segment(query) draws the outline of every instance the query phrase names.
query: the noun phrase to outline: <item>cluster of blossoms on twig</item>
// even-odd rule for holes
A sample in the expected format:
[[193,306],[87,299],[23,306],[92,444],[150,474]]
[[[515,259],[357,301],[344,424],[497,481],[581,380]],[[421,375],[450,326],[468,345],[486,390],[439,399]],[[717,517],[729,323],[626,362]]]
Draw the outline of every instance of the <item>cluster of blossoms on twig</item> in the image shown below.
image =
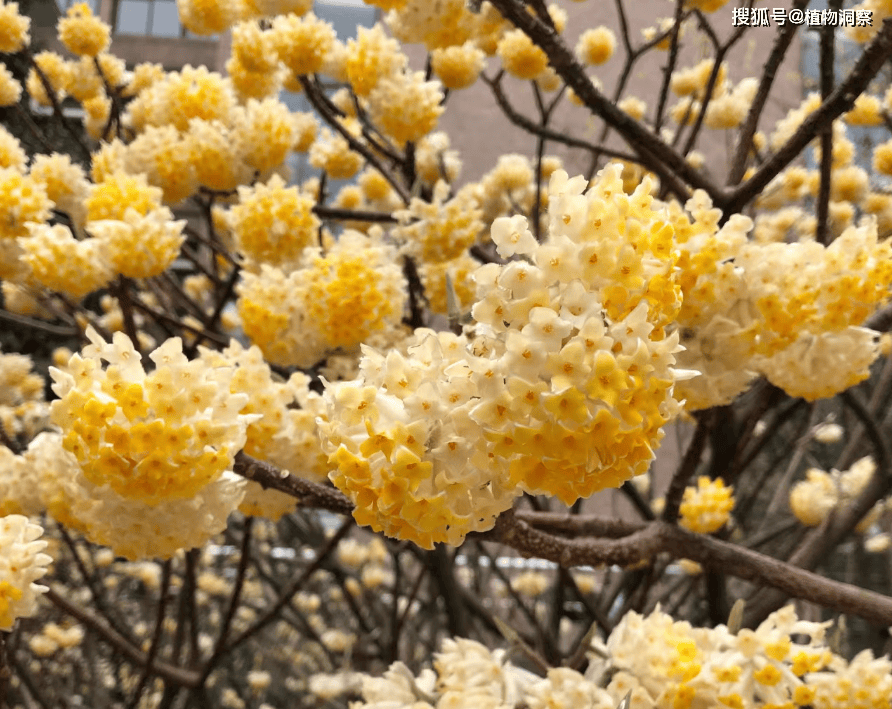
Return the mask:
[[492,651],[473,641],[464,639],[446,639],[433,659],[433,669],[425,669],[416,675],[399,662],[380,677],[351,677],[364,699],[351,704],[352,709],[385,709],[396,705],[424,709],[447,706],[528,707],[536,709],[558,706],[583,706],[595,709],[614,709],[628,696],[630,709],[657,709],[661,707],[767,709],[809,705],[816,709],[861,708],[887,706],[892,686],[892,663],[886,658],[877,659],[867,650],[848,662],[830,649],[824,636],[828,624],[798,620],[792,605],[776,612],[754,630],[743,629],[733,632],[725,625],[698,629],[657,609],[646,616],[630,611],[603,643],[595,640],[588,654],[589,664],[584,674],[566,667],[549,669],[544,678],[511,664],[505,649]]

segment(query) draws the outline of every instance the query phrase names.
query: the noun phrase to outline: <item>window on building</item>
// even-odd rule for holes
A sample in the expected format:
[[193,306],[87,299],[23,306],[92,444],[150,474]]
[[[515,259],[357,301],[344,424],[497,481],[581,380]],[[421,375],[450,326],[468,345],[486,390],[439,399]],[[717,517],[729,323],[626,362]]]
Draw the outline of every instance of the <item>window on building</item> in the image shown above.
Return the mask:
[[[180,22],[177,6],[175,0],[120,0],[115,4],[114,23],[114,30],[116,34],[140,35],[165,38],[198,37],[184,28]],[[200,38],[216,40],[217,36]]]

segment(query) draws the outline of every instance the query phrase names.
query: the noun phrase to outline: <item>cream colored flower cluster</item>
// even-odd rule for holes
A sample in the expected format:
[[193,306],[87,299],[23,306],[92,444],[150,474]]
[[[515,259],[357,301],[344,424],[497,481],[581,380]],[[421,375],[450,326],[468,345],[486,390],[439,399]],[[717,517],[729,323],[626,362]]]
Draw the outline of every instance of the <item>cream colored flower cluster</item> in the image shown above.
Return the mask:
[[[794,515],[802,524],[812,527],[820,525],[835,507],[845,505],[855,500],[874,475],[877,463],[869,456],[858,460],[846,471],[832,470],[828,472],[817,468],[811,468],[806,471],[806,479],[796,483],[790,490],[789,503]],[[857,531],[863,533],[876,521],[886,506],[885,501],[881,501],[858,523]]]
[[[287,382],[274,381],[271,370],[258,347],[244,348],[234,340],[230,346],[221,352],[200,348],[200,359],[209,367],[233,367],[235,371],[229,383],[230,393],[247,397],[247,402],[239,413],[257,418],[248,425],[244,452],[258,459],[272,463],[286,473],[292,473],[302,478],[318,481],[324,480],[328,472],[327,458],[319,447],[316,419],[323,411],[321,396],[309,390],[309,378],[301,373],[294,373]],[[272,489],[265,490],[257,483],[248,480],[244,499],[239,507],[243,513],[278,520],[282,515],[294,510],[297,501],[291,496]]]
[[416,677],[401,663],[396,663],[379,678],[362,675],[362,701],[352,705],[354,709],[386,709],[396,706],[429,709],[436,707],[494,707],[527,706],[533,709],[556,707],[589,707],[593,709],[615,709],[631,691],[631,709],[699,708],[774,709],[808,705],[820,709],[888,707],[892,683],[892,662],[865,651],[848,661],[828,649],[824,636],[827,624],[798,620],[792,605],[774,613],[755,630],[742,629],[733,635],[724,624],[713,628],[695,628],[686,622],[677,622],[658,609],[646,617],[633,612],[626,614],[604,644],[597,642],[584,675],[568,668],[549,669],[544,679],[511,664],[502,650],[491,651],[475,641],[447,638],[433,660],[433,669],[423,669]]
[[833,396],[867,377],[869,366],[879,354],[876,333],[858,326],[887,299],[892,276],[892,245],[878,240],[875,223],[849,228],[826,247],[814,241],[787,243],[748,241],[747,234],[753,226],[748,218],[736,214],[719,230],[720,213],[701,192],[685,205],[693,220],[678,209],[672,209],[675,240],[681,252],[678,263],[684,300],[677,322],[685,352],[678,358],[683,366],[700,371],[703,375],[682,384],[679,392],[693,409],[730,402],[758,372],[791,395],[811,400]]
[[29,521],[27,517],[19,515],[0,516],[0,631],[10,632],[16,618],[32,616],[36,610],[38,595],[47,589],[35,582],[46,574],[47,566],[53,560],[42,551],[47,547],[47,542],[39,539],[43,532],[42,527]]
[[[247,427],[256,417],[239,413],[247,402],[247,395],[228,391],[235,370],[230,366],[209,367],[200,360],[189,362],[182,353],[179,339],[169,340],[150,355],[156,369],[147,375],[129,339],[119,332],[109,344],[91,330],[87,331],[92,344],[80,355],[73,355],[65,371],[51,368],[57,400],[51,406],[53,422],[62,430],[62,445],[73,457],[76,469],[83,474],[84,508],[72,510],[94,541],[112,546],[118,553],[135,558],[146,555],[169,556],[184,545],[196,546],[225,526],[227,514],[237,506],[243,494],[243,484],[228,472],[235,455],[245,444]],[[185,515],[202,510],[201,520],[178,532]]]
[[502,257],[525,256],[504,266],[489,264],[474,273],[479,293],[471,314],[477,322],[475,339],[417,332],[407,357],[365,350],[358,381],[331,386],[326,396],[331,408],[322,434],[337,470],[332,479],[357,502],[356,519],[392,536],[412,539],[425,547],[437,541],[459,542],[469,530],[490,528],[496,515],[523,491],[555,495],[567,504],[645,472],[662,435],[662,426],[679,410],[672,394],[675,380],[686,375],[673,369],[678,335],[665,336],[665,328],[674,318],[680,305],[671,246],[671,228],[653,208],[646,184],[630,197],[623,193],[619,166],[608,166],[588,193],[585,180],[557,170],[550,183],[549,238],[538,245],[521,216],[496,220],[491,235]]
[[405,282],[398,264],[394,247],[385,244],[377,232],[369,236],[347,230],[324,252],[316,247],[304,250],[300,267],[287,274],[280,269],[263,265],[259,274],[245,273],[238,287],[238,306],[244,330],[253,343],[259,346],[269,361],[286,366],[311,366],[335,350],[353,351],[373,333],[398,327],[402,317],[405,298]]
[[510,507],[516,493],[508,488],[499,467],[487,455],[478,425],[471,413],[479,406],[479,387],[494,387],[498,381],[489,361],[473,356],[466,337],[420,329],[407,341],[407,357],[394,350],[385,356],[364,346],[359,379],[330,386],[324,395],[329,408],[320,426],[324,447],[336,469],[329,477],[356,503],[355,519],[389,536],[412,540],[429,549],[436,541],[458,545],[469,531],[490,528],[498,514]]

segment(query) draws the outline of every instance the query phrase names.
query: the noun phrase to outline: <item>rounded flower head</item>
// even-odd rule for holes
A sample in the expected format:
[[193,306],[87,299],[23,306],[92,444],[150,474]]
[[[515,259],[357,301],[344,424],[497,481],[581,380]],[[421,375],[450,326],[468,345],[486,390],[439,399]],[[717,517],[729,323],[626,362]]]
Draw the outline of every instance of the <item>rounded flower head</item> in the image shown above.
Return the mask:
[[358,28],[357,38],[348,40],[346,48],[346,71],[348,80],[357,95],[365,97],[373,90],[381,78],[395,75],[403,70],[407,63],[407,58],[401,51],[397,41],[387,36],[382,25],[379,23],[370,29],[362,27]]
[[439,82],[425,81],[423,72],[403,73],[382,79],[369,96],[369,113],[375,125],[401,145],[407,142],[416,142],[435,128],[439,117],[443,111],[441,103],[443,96]]
[[675,381],[690,374],[673,369],[678,335],[667,335],[666,326],[676,318],[680,302],[671,243],[672,230],[644,184],[630,196],[623,194],[620,166],[611,164],[588,192],[586,179],[554,170],[549,189],[548,239],[537,243],[523,216],[495,221],[491,234],[502,255],[523,254],[527,259],[482,266],[472,275],[478,291],[471,312],[476,323],[474,339],[417,331],[405,355],[364,349],[358,380],[332,385],[326,392],[330,413],[321,426],[324,444],[336,469],[331,480],[355,501],[357,522],[428,547],[434,542],[458,543],[469,531],[490,529],[496,516],[523,492],[554,495],[567,504],[645,472],[662,437],[661,427],[680,410],[672,392]]
[[122,172],[118,172],[99,183],[94,185],[86,202],[89,221],[108,219],[122,220],[127,210],[132,209],[143,215],[161,206],[162,190],[149,185],[142,174],[133,176]]
[[114,276],[106,246],[103,241],[93,238],[76,240],[67,226],[59,224],[54,226],[31,223],[30,228],[31,236],[19,239],[24,252],[23,260],[30,266],[32,279],[47,288],[57,291],[78,299],[107,285]]
[[53,387],[60,399],[52,403],[52,419],[62,430],[64,448],[75,456],[87,480],[97,486],[108,485],[119,496],[149,505],[192,498],[231,467],[235,454],[244,446],[246,426],[253,419],[239,415],[247,396],[229,393],[228,385],[234,371],[227,367],[208,368],[202,361],[187,361],[178,338],[169,340],[150,355],[156,368],[148,375],[140,363],[141,357],[125,334],[116,333],[113,343],[107,343],[91,329],[86,333],[92,344],[70,360],[66,373],[52,367]]
[[181,22],[186,29],[198,35],[211,35],[224,32],[237,19],[238,7],[235,0],[176,0]]
[[514,29],[504,34],[498,45],[497,52],[502,61],[505,70],[517,78],[531,80],[536,78],[548,68],[548,57],[521,29]]
[[30,26],[30,18],[19,15],[19,3],[4,3],[0,7],[0,53],[12,53],[20,51],[30,42],[29,30]]
[[59,55],[54,52],[42,51],[35,55],[33,59],[36,66],[30,69],[26,82],[26,86],[29,96],[43,106],[50,106],[52,102],[47,92],[47,87],[43,80],[45,79],[58,101],[63,99],[72,78],[72,67]]
[[29,522],[28,518],[20,515],[10,515],[5,517],[0,517],[0,631],[10,632],[16,618],[30,616],[35,613],[38,594],[45,592],[46,588],[34,582],[44,576],[52,559],[43,552],[48,543],[39,539],[44,530],[41,526]]
[[334,47],[336,36],[331,24],[318,19],[312,12],[302,17],[292,14],[275,18],[273,22],[273,44],[280,61],[295,75],[299,76],[319,72],[323,67],[327,55]]
[[463,45],[437,49],[432,52],[432,65],[433,71],[447,89],[457,90],[469,87],[476,81],[484,67],[485,53],[471,42],[467,42]]
[[286,276],[280,269],[262,265],[259,275],[244,273],[244,281],[238,288],[240,296],[238,304],[245,332],[252,341],[259,346],[270,361],[284,365],[310,366],[336,348],[353,351],[373,333],[395,328],[399,323],[402,313],[405,285],[401,270],[395,261],[394,249],[359,233],[347,230],[323,256],[317,249],[307,249],[300,266]]
[[132,278],[141,279],[159,275],[167,269],[176,258],[184,238],[182,232],[186,220],[174,221],[172,212],[166,208],[158,208],[143,216],[133,209],[126,210],[123,220],[106,220],[89,223],[88,230],[98,239],[104,243],[109,260],[116,273]]
[[587,30],[581,36],[576,47],[576,54],[583,63],[591,65],[599,65],[605,63],[613,54],[616,44],[616,39],[614,34],[609,28],[603,26]]
[[244,162],[250,167],[263,175],[283,165],[298,136],[298,126],[295,118],[285,104],[274,97],[259,101],[250,98],[244,108],[238,108],[233,112],[232,131],[238,137],[240,154]]
[[246,256],[256,262],[279,266],[293,266],[300,258],[305,248],[314,244],[321,223],[312,211],[314,200],[294,187],[286,187],[283,180],[275,175],[266,185],[258,184],[253,187],[239,187],[239,202],[231,210],[231,225],[236,237],[237,248]]
[[87,3],[77,3],[69,8],[66,17],[59,20],[57,27],[60,41],[74,54],[80,56],[94,57],[107,48],[110,42],[110,27],[100,19],[94,16],[91,9]]
[[694,532],[707,534],[717,531],[727,522],[734,505],[733,489],[725,486],[723,480],[719,478],[712,480],[705,476],[700,476],[696,487],[686,487],[679,511],[681,516],[680,525]]

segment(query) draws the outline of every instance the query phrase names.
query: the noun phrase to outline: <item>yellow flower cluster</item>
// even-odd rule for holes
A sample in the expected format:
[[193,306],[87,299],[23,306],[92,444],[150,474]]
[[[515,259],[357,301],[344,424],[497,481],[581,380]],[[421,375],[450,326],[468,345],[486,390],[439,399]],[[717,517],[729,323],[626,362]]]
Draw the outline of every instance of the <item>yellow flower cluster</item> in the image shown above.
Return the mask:
[[194,68],[188,65],[178,72],[170,72],[161,80],[156,81],[141,92],[128,106],[125,118],[137,131],[143,131],[146,127],[171,125],[180,131],[188,130],[190,120],[197,118],[210,121],[217,120],[227,124],[236,101],[231,88],[220,74],[208,71],[205,67]]
[[[239,413],[258,417],[248,425],[244,450],[247,454],[275,465],[285,472],[316,481],[324,480],[328,471],[327,458],[319,447],[315,418],[322,413],[322,397],[309,389],[309,377],[297,372],[286,382],[274,381],[270,368],[258,347],[244,348],[234,340],[229,347],[221,352],[200,348],[201,360],[210,367],[234,367],[234,373],[229,383],[230,393],[247,396],[247,402]],[[274,520],[295,509],[296,501],[293,497],[275,490],[265,490],[257,483],[249,481],[246,487],[245,496],[239,508],[244,514],[261,516]]]
[[345,68],[349,82],[358,96],[367,97],[382,78],[394,75],[402,71],[407,66],[407,58],[401,51],[397,41],[387,36],[382,25],[378,23],[370,29],[359,27],[356,39],[347,40]]
[[86,219],[87,213],[85,203],[90,191],[90,186],[83,168],[72,161],[69,155],[54,153],[50,155],[34,155],[29,176],[43,186],[55,209],[66,213],[75,225],[82,226]]
[[43,378],[32,371],[33,365],[31,358],[25,355],[0,353],[0,423],[8,435],[14,438],[22,436],[28,441],[47,426],[49,412],[44,399],[44,385]]
[[238,305],[245,333],[263,352],[269,361],[286,366],[311,366],[333,350],[353,351],[373,333],[397,327],[402,316],[405,293],[405,283],[393,247],[384,245],[379,236],[368,236],[349,230],[344,232],[333,246],[324,254],[318,249],[305,249],[302,264],[287,275],[280,269],[263,264],[259,274],[245,273],[238,287],[239,297]]
[[60,40],[70,52],[78,56],[93,57],[106,50],[110,42],[110,27],[100,19],[94,16],[88,4],[83,2],[73,5],[68,9],[66,17],[59,20],[57,28]]
[[75,456],[87,480],[98,486],[107,485],[120,496],[153,506],[167,500],[188,499],[216,480],[230,467],[234,456],[244,445],[246,426],[253,418],[239,414],[248,396],[228,393],[228,385],[234,373],[231,367],[208,368],[202,361],[189,362],[182,353],[181,341],[174,337],[150,354],[156,368],[148,375],[140,363],[141,357],[125,334],[117,333],[110,345],[90,329],[87,334],[92,344],[84,349],[84,355],[73,355],[65,371],[51,368],[55,391],[60,398],[51,407],[53,421],[62,431],[64,447]]
[[576,47],[576,53],[580,60],[586,64],[593,65],[599,65],[605,63],[613,54],[616,44],[615,34],[608,28],[603,25],[595,28],[586,30],[580,37]]
[[178,255],[185,237],[182,233],[186,220],[173,220],[173,214],[165,207],[159,207],[143,215],[133,209],[127,209],[121,220],[106,220],[89,222],[88,230],[104,245],[108,260],[115,273],[137,279],[144,279],[159,275],[171,265]]
[[548,67],[548,59],[543,50],[536,46],[528,36],[520,28],[505,32],[498,44],[497,51],[505,70],[512,75],[520,79],[531,80],[535,79],[544,73]]
[[39,539],[44,531],[42,527],[29,521],[27,517],[19,515],[0,516],[0,631],[10,632],[16,619],[35,615],[38,594],[46,591],[46,588],[34,582],[44,576],[52,559],[42,551],[47,547],[47,542]]
[[420,329],[408,340],[407,357],[394,350],[385,356],[365,347],[360,379],[330,386],[325,394],[329,412],[319,424],[324,446],[336,470],[330,475],[333,482],[354,501],[356,521],[393,537],[411,540],[427,549],[440,542],[458,545],[469,531],[489,529],[498,514],[510,507],[515,495],[495,466],[488,466],[476,423],[469,416],[478,401],[476,387],[488,381],[473,371],[485,365],[470,354],[466,337]]
[[878,356],[876,333],[857,326],[888,299],[892,273],[892,245],[878,240],[874,223],[847,229],[827,247],[813,241],[783,243],[747,241],[747,233],[753,226],[748,218],[736,214],[719,230],[720,211],[713,209],[705,195],[698,192],[686,206],[693,220],[674,207],[673,222],[681,255],[678,262],[684,301],[677,323],[686,350],[678,360],[685,366],[700,371],[703,375],[682,384],[679,391],[691,409],[726,403],[743,390],[755,373],[761,373],[793,396],[802,396],[810,400],[831,396],[866,378],[869,366]]
[[275,176],[266,184],[238,188],[239,202],[229,211],[229,222],[235,236],[238,250],[253,262],[254,268],[264,263],[291,271],[302,257],[304,249],[316,242],[320,221],[312,212],[315,201],[309,196],[300,192],[297,187],[286,187],[281,177]]
[[596,640],[588,654],[589,666],[585,676],[568,668],[551,668],[543,679],[511,664],[502,648],[492,651],[472,640],[447,638],[432,659],[433,670],[425,669],[416,677],[397,664],[377,678],[361,675],[362,701],[354,704],[355,709],[383,709],[395,705],[425,709],[435,706],[525,706],[535,709],[558,707],[587,707],[591,709],[614,709],[630,696],[630,706],[639,709],[693,709],[721,707],[736,709],[790,709],[794,707],[878,709],[888,707],[892,681],[892,662],[866,651],[849,661],[831,651],[824,636],[828,624],[800,621],[791,605],[770,615],[756,630],[743,629],[733,634],[724,624],[713,628],[696,628],[684,621],[676,621],[659,609],[644,617],[632,611],[625,615],[604,644]]
[[671,393],[675,380],[687,374],[672,369],[678,335],[665,336],[665,326],[674,318],[680,304],[674,277],[671,228],[652,207],[647,184],[630,197],[623,193],[619,165],[606,167],[588,193],[584,177],[571,180],[559,169],[551,176],[548,239],[538,245],[522,217],[501,218],[492,227],[492,237],[504,259],[519,254],[530,259],[484,266],[475,273],[477,301],[472,310],[478,334],[472,342],[450,335],[417,333],[405,357],[393,351],[386,357],[366,348],[358,381],[331,386],[326,395],[331,408],[323,433],[333,463],[339,467],[332,480],[357,502],[356,520],[425,546],[442,540],[455,545],[471,530],[489,529],[495,516],[523,491],[555,495],[567,504],[645,471],[661,438],[661,428],[679,409]]
[[122,172],[118,172],[93,185],[89,196],[86,201],[87,213],[89,221],[109,220],[122,220],[128,210],[132,209],[142,216],[161,206],[161,190],[148,184],[143,174],[131,175]]
[[11,53],[18,52],[30,43],[29,29],[31,20],[19,14],[19,5],[15,2],[3,2],[0,6],[0,53]]
[[407,142],[416,142],[435,128],[438,119],[444,110],[441,104],[443,97],[439,82],[433,81],[425,81],[423,72],[396,73],[379,81],[368,97],[370,117],[377,127],[401,146]]
[[392,235],[406,243],[408,252],[418,257],[425,263],[439,263],[457,258],[475,242],[484,225],[482,221],[474,186],[466,186],[450,199],[448,185],[441,181],[436,184],[432,200],[428,202],[418,197],[413,197],[408,208],[394,212],[394,216],[399,220],[400,226],[394,229]]
[[294,14],[276,17],[273,21],[272,30],[273,35],[272,44],[279,59],[293,75],[298,76],[320,72],[328,54],[334,47],[337,38],[331,24],[318,19],[312,12],[300,17]]
[[115,274],[111,267],[107,246],[102,240],[92,238],[76,240],[67,226],[61,225],[31,224],[31,236],[18,240],[24,252],[22,259],[30,269],[29,278],[43,286],[78,299],[108,284]]
[[42,222],[48,217],[52,202],[48,197],[45,187],[33,177],[25,175],[15,168],[0,168],[0,241],[28,235],[27,222]]
[[388,14],[387,21],[394,36],[402,42],[407,44],[423,42],[429,50],[462,44],[470,38],[476,24],[474,15],[466,8],[463,0],[442,0],[433,3],[428,0],[406,0],[403,6]]
[[473,279],[473,274],[480,264],[473,258],[467,254],[463,254],[454,259],[442,262],[426,262],[422,264],[419,270],[426,296],[432,311],[441,314],[449,313],[447,294],[447,285],[446,278],[448,274],[461,313],[466,312],[474,301],[476,289]]
[[459,90],[471,86],[477,79],[484,68],[485,60],[485,53],[472,42],[468,41],[460,45],[434,50],[431,55],[431,64],[433,71],[447,90]]
[[679,509],[681,526],[692,531],[703,534],[709,534],[722,528],[730,517],[730,513],[734,506],[733,488],[725,487],[724,482],[721,478],[711,480],[705,476],[699,476],[696,487],[690,486],[685,489],[682,502]]
[[7,168],[12,168],[18,171],[23,172],[26,166],[28,158],[18,139],[7,130],[0,125],[0,169]]
[[233,0],[177,0],[177,5],[181,22],[186,29],[198,35],[211,35],[221,33],[228,29],[238,17],[241,5]]
[[16,80],[11,72],[3,65],[0,69],[0,107],[4,107],[11,106],[19,102],[22,92],[21,84]]
[[[309,154],[309,161],[312,166],[327,172],[330,177],[336,179],[350,179],[359,171],[363,164],[364,160],[360,154],[351,150],[347,141],[342,135],[326,129],[312,145]],[[358,136],[361,132],[361,126],[355,118],[348,118],[343,121],[344,128],[354,137]]]

